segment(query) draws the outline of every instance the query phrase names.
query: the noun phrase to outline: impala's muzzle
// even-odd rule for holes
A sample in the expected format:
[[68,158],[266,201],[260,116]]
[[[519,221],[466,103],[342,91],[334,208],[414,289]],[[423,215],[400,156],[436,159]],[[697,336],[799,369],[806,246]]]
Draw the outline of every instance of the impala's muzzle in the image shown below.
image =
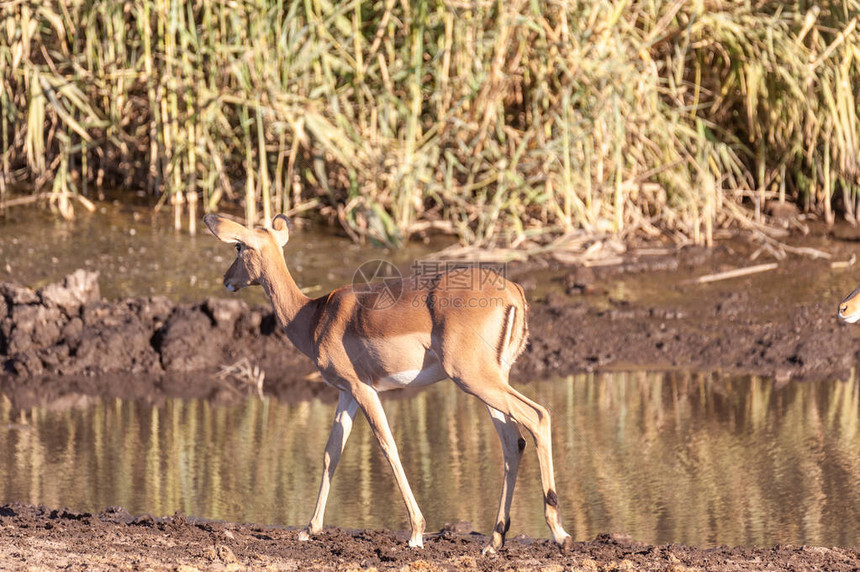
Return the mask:
[[860,312],[850,310],[848,304],[842,303],[844,304],[840,304],[838,312],[838,317],[843,321],[847,323],[856,323],[860,318]]
[[858,322],[860,319],[860,287],[858,287],[842,300],[838,307],[837,316],[844,322],[852,324]]
[[235,276],[232,276],[230,272],[224,275],[223,283],[224,287],[231,292],[236,292],[243,288],[245,285],[240,282],[242,281],[237,281]]

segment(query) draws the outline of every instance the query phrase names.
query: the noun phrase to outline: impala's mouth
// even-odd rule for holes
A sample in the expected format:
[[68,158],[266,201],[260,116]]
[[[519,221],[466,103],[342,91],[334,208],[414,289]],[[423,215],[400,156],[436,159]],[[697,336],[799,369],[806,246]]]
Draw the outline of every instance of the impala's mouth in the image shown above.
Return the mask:
[[225,287],[231,292],[236,292],[238,289],[232,284],[225,284]]
[[860,314],[857,313],[849,315],[846,315],[840,312],[838,317],[845,322],[852,324],[857,322],[860,318]]

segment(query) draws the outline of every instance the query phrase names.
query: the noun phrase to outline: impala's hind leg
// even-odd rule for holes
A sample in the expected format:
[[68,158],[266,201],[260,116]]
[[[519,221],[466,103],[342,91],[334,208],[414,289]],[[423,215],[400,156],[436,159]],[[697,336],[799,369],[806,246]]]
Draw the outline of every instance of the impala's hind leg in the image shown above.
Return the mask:
[[549,412],[542,406],[528,399],[508,385],[501,371],[494,371],[468,364],[460,368],[455,364],[450,364],[446,369],[460,388],[482,400],[485,404],[501,413],[509,416],[532,435],[536,446],[539,462],[544,499],[545,519],[555,542],[565,549],[571,544],[570,535],[562,528],[559,511],[559,502],[555,483],[552,456],[551,425]]
[[493,553],[504,545],[505,537],[510,525],[510,509],[519,466],[525,443],[516,424],[510,416],[488,406],[488,410],[501,442],[504,460],[504,475],[498,512],[490,543],[482,550],[484,554]]
[[563,529],[559,511],[559,501],[554,476],[551,436],[551,424],[549,412],[542,406],[530,400],[509,386],[506,386],[509,406],[509,415],[528,429],[535,441],[539,461],[544,499],[545,519],[556,543],[566,550],[570,547],[571,541],[570,535]]

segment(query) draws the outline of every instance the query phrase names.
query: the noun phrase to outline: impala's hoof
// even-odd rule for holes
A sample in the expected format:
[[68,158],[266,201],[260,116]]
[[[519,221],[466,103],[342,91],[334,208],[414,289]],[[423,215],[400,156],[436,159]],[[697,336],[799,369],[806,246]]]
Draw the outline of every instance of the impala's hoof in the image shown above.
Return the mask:
[[497,553],[497,550],[501,548],[504,544],[504,537],[498,532],[494,532],[493,536],[489,542],[482,550],[482,555],[493,555]]
[[419,548],[423,549],[424,548],[423,541],[423,537],[424,536],[420,535],[416,538],[416,537],[411,538],[408,544],[410,548]]
[[302,542],[310,541],[312,537],[310,533],[309,529],[305,528],[305,529],[301,530],[298,535],[298,540]]
[[573,542],[571,536],[565,536],[558,544],[561,552],[564,554],[568,554],[571,550],[573,546]]

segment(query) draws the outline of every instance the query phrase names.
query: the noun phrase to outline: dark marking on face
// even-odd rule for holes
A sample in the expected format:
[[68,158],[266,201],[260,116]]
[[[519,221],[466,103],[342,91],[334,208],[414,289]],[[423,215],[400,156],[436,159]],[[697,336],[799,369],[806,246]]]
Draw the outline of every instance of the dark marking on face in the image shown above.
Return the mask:
[[558,498],[557,494],[554,490],[550,489],[547,493],[545,499],[546,505],[554,507],[558,507]]
[[520,437],[518,440],[517,445],[520,452],[524,450],[526,446],[526,442],[524,438]]

